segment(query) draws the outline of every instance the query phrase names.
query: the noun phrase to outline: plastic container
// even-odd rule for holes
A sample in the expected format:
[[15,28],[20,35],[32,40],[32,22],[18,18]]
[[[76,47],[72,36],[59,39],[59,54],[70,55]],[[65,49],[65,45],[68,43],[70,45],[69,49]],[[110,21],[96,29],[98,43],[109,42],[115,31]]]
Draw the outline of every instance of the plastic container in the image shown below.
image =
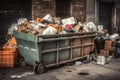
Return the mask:
[[18,50],[15,48],[13,47],[9,48],[11,47],[7,47],[5,48],[0,48],[0,67],[8,68],[12,68],[15,67],[16,62],[18,59]]
[[98,56],[97,60],[97,64],[104,65],[106,63],[106,59],[105,56]]

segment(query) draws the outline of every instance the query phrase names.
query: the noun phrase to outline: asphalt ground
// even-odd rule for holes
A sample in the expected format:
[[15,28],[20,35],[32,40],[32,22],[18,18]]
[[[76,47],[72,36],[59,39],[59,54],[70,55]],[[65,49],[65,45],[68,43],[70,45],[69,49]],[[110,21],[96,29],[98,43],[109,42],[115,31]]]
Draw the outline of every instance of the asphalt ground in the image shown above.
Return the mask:
[[59,67],[56,67],[48,68],[45,73],[41,74],[34,74],[33,72],[33,68],[29,66],[23,68],[19,67],[18,67],[11,69],[0,68],[0,80],[120,80],[120,58],[115,58],[117,59],[111,59],[108,64],[103,65],[99,65],[95,63],[97,62],[83,63],[79,65],[74,65],[76,64],[71,65],[67,66],[69,65],[63,65]]

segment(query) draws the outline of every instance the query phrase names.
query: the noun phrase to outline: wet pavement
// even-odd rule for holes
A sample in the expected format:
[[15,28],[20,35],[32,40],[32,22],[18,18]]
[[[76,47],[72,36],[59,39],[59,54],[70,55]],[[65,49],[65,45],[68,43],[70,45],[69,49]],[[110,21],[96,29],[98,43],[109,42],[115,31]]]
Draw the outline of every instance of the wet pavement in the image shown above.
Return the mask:
[[114,59],[110,60],[109,64],[102,65],[98,65],[94,62],[89,63],[85,64],[82,63],[81,65],[75,65],[65,66],[65,65],[58,68],[53,68],[47,69],[47,71],[45,73],[41,74],[37,74],[37,75],[32,72],[32,67],[26,66],[28,67],[20,68],[22,67],[17,67],[13,69],[0,69],[0,80],[120,80],[120,58],[116,59]]

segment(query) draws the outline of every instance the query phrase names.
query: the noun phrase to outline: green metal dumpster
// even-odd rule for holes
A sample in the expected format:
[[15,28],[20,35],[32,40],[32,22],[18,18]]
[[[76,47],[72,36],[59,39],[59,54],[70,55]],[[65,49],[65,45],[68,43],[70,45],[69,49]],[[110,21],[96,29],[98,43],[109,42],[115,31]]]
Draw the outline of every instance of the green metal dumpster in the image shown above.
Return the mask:
[[62,64],[78,60],[87,56],[92,51],[93,51],[94,46],[94,42],[93,41],[95,36],[96,36],[95,32],[80,33],[64,34],[49,35],[39,36],[29,34],[20,32],[14,32],[14,35],[16,39],[18,46],[19,51],[22,57],[21,62],[22,64],[24,60],[24,62],[33,66],[34,66],[34,72],[36,73],[40,73],[44,72],[46,66],[47,67],[56,66]]

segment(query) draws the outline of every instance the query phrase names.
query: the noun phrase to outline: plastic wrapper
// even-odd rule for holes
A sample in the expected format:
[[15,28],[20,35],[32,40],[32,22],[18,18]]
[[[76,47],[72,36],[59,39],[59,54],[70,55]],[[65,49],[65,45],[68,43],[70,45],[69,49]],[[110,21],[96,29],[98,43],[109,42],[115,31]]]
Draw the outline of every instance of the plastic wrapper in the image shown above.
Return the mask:
[[27,19],[28,18],[22,18],[18,19],[17,23],[18,21],[18,25],[23,25],[24,23]]
[[102,32],[103,28],[103,25],[98,25],[98,31],[101,32]]
[[8,30],[8,33],[6,34],[12,35],[13,33],[13,31],[18,30],[16,22],[15,24],[14,22]]
[[44,19],[42,20],[46,20],[50,22],[53,22],[52,16],[49,14],[48,14],[42,18]]
[[65,27],[65,31],[71,33],[73,33],[75,31],[72,25],[68,24],[66,24]]
[[84,29],[86,32],[90,32],[97,31],[97,29],[94,23],[93,22],[89,22],[84,25]]
[[61,24],[61,19],[59,18],[53,18],[54,23]]
[[113,42],[114,41],[118,39],[119,38],[119,34],[116,33],[112,35],[111,34],[110,38]]
[[47,26],[41,23],[40,23],[36,25],[34,25],[33,29],[37,30],[37,32],[40,27],[44,27]]
[[62,19],[62,23],[63,25],[70,24],[76,24],[77,22],[75,18],[73,17],[69,17],[71,18]]

